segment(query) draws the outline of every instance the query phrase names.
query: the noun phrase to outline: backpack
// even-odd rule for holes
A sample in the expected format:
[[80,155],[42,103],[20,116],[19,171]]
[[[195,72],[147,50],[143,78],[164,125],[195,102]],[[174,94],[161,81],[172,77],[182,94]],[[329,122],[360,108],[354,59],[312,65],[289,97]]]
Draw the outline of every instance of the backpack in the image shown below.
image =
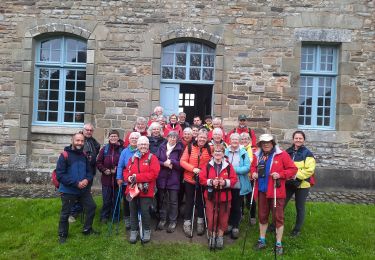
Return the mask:
[[[251,140],[252,140],[252,133],[251,128],[248,128],[248,132]],[[233,131],[233,133],[237,133],[237,128],[234,128]]]
[[[104,147],[104,154],[103,152],[104,157],[108,156],[109,152],[110,145],[108,144],[107,143]],[[119,154],[121,154],[121,153],[124,149],[124,147],[120,145],[119,150]]]
[[[206,143],[203,147],[204,148],[206,148],[209,155],[211,158],[211,148],[209,144],[210,143]],[[189,156],[191,155],[193,142],[190,142],[188,145],[188,152]],[[196,141],[194,141],[194,144],[196,144]]]
[[[59,182],[57,178],[56,167],[52,172],[51,177],[51,181],[52,183],[55,187],[57,190],[59,187]],[[68,158],[68,153],[67,151],[63,151],[61,154],[64,158],[65,162],[67,162]]]

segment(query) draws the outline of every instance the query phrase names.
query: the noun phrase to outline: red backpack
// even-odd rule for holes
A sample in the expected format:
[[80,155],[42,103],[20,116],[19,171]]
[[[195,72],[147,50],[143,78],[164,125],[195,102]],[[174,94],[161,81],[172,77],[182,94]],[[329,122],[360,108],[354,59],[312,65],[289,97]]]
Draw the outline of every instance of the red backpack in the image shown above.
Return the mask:
[[[57,190],[59,187],[59,182],[57,178],[56,169],[54,169],[51,175],[51,181],[52,183],[55,187]],[[65,161],[67,161],[68,157],[68,153],[67,151],[63,151],[61,154],[64,158]]]

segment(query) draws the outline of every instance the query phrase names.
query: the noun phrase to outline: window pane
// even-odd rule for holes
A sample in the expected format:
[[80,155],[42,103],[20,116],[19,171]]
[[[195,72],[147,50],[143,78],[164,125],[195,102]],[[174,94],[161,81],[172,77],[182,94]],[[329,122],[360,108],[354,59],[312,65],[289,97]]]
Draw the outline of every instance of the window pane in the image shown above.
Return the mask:
[[162,67],[162,78],[165,79],[172,79],[173,77],[173,68],[171,67]]
[[200,80],[200,71],[202,70],[195,68],[191,68],[190,71],[190,80]]
[[40,61],[49,61],[50,57],[50,51],[49,49],[45,50],[41,49],[40,54]]
[[191,94],[190,95],[190,99],[195,99],[195,94],[193,93]]
[[74,92],[70,91],[66,91],[65,98],[65,100],[70,101],[74,101]]
[[59,88],[59,81],[55,80],[51,80],[50,83],[50,89],[53,89],[58,90]]
[[202,44],[198,43],[191,43],[191,50],[190,48],[191,52],[196,52],[201,53],[202,51]]
[[330,118],[329,117],[325,117],[324,120],[324,126],[330,126]]
[[306,115],[311,115],[311,110],[312,112],[311,108],[312,107],[306,107]]
[[75,122],[79,123],[83,123],[84,121],[84,113],[76,113],[75,116],[75,120],[74,118]]
[[77,80],[86,80],[86,71],[79,70],[78,72],[77,70]]
[[64,116],[64,121],[67,122],[73,122],[73,113],[65,113]]
[[213,80],[213,69],[204,68],[203,71],[203,80]]
[[87,59],[87,54],[86,50],[84,51],[78,51],[78,62],[81,63],[86,63]]
[[176,53],[176,65],[186,65],[186,54],[180,54]]
[[162,59],[162,65],[173,65],[174,55],[175,54],[163,54]]
[[58,113],[56,112],[49,112],[48,115],[48,121],[55,122],[57,122]]
[[59,39],[52,39],[54,40],[50,40],[51,44],[51,49],[56,50],[60,50],[61,48],[61,41],[63,40]]
[[76,62],[76,52],[70,51],[68,51],[67,54],[66,61],[69,62]]
[[186,79],[186,68],[184,67],[176,67],[175,72],[175,78],[178,79]]
[[323,121],[322,117],[318,117],[317,120],[317,125],[320,126],[321,126]]
[[186,52],[187,50],[187,43],[176,43],[175,46],[175,51],[178,52]]
[[39,100],[47,100],[48,98],[48,91],[46,90],[39,90],[39,92],[38,96]]
[[190,66],[199,66],[200,68],[201,64],[201,54],[193,54],[191,55],[190,56]]
[[77,83],[77,90],[80,91],[85,91],[85,82],[79,81]]
[[77,92],[76,95],[76,101],[85,101],[85,92]]
[[75,80],[75,76],[76,72],[75,70],[67,70],[66,73],[66,79],[71,79]]
[[[75,82],[73,81],[66,81],[66,90],[75,90]],[[79,81],[77,84],[77,86],[79,82],[80,83]]]
[[50,94],[49,99],[52,100],[58,100],[58,93],[60,92],[56,91],[50,91]]
[[50,74],[51,72],[50,77],[52,79],[59,79],[60,73],[60,71],[58,70],[50,70]]
[[39,101],[38,104],[38,110],[47,110],[47,101]]
[[208,67],[214,67],[214,56],[212,55],[204,55],[203,66]]
[[305,120],[305,125],[311,125],[311,117],[306,117]]
[[51,53],[50,61],[55,62],[59,62],[60,60],[60,50],[52,50]]
[[190,106],[194,106],[194,100],[190,100]]
[[183,100],[179,99],[179,106],[183,106]]
[[176,44],[172,44],[168,45],[164,47],[163,48],[163,52],[174,52],[174,45]]
[[49,110],[52,111],[58,111],[58,102],[49,102]]
[[203,52],[206,53],[214,53],[215,51],[215,49],[205,45],[203,45]]
[[84,112],[84,103],[76,103],[76,112]]
[[298,119],[298,124],[300,125],[304,125],[304,117],[303,116],[299,116]]
[[46,80],[39,80],[39,89],[48,89],[48,81]]
[[37,119],[37,121],[47,121],[47,113],[45,112],[38,112]]
[[65,111],[74,111],[74,103],[72,102],[65,102]]

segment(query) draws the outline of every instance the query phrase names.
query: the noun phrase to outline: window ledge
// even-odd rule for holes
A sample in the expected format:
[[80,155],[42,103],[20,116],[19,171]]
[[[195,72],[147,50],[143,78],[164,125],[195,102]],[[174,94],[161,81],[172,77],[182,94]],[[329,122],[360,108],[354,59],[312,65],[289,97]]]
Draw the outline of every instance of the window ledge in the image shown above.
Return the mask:
[[83,129],[81,128],[83,127],[73,127],[55,126],[41,126],[33,125],[35,126],[31,126],[31,133],[43,133],[48,134],[67,135],[71,135]]

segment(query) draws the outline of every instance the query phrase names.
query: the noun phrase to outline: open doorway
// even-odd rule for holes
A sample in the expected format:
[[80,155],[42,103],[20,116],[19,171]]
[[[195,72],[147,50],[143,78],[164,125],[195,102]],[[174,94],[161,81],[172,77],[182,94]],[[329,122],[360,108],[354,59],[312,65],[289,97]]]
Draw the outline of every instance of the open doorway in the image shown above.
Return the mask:
[[192,124],[194,116],[199,115],[203,121],[205,115],[211,115],[212,111],[212,93],[213,85],[203,85],[185,84],[181,84],[179,94],[179,112],[186,112],[186,121]]

